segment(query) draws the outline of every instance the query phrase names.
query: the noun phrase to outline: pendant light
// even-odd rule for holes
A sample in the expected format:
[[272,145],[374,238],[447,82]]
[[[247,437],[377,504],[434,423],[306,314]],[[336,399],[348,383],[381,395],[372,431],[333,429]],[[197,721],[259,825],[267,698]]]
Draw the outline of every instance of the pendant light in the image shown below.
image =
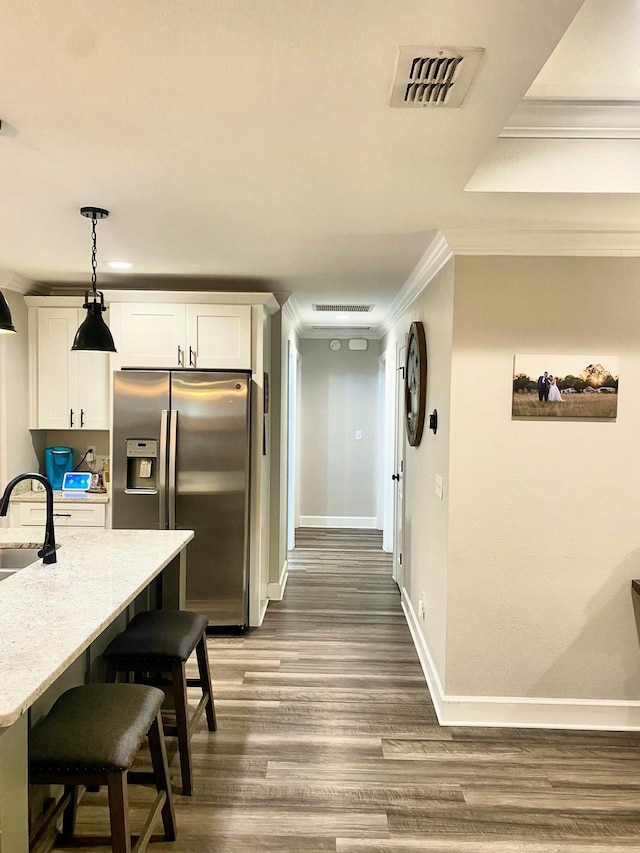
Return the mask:
[[96,290],[96,269],[97,265],[96,254],[96,220],[108,218],[109,211],[98,207],[82,207],[80,211],[81,215],[92,220],[92,274],[91,278],[92,288],[92,301],[89,301],[90,290],[85,291],[85,302],[82,307],[87,309],[87,316],[76,332],[72,350],[77,351],[88,351],[117,352],[110,330],[102,318],[102,313],[107,310],[104,305],[104,296],[102,292]]
[[16,333],[16,330],[13,324],[9,306],[4,296],[0,291],[0,333]]

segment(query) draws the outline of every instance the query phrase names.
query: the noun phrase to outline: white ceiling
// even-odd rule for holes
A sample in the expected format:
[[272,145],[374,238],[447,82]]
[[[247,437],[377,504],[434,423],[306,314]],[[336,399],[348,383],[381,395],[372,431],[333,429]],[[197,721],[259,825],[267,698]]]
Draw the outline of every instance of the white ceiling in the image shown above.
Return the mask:
[[[500,133],[523,98],[640,98],[638,3],[627,0],[588,0],[548,65],[535,79],[581,6],[581,0],[195,0],[55,0],[4,0],[1,10],[0,91],[0,268],[36,282],[69,282],[86,287],[90,268],[90,223],[79,215],[81,205],[106,206],[112,215],[98,226],[99,286],[120,288],[149,287],[270,290],[292,294],[302,321],[313,323],[313,302],[371,302],[376,306],[366,320],[374,330],[440,229],[458,249],[491,245],[487,237],[527,230],[640,233],[640,207],[630,192],[594,196],[572,186],[566,193],[520,191],[517,180],[496,192],[490,183],[465,193],[466,184],[495,158]],[[485,48],[485,53],[468,97],[460,109],[390,109],[389,98],[398,46],[414,44]],[[106,260],[127,260],[134,264],[131,274],[108,274]],[[515,160],[502,157],[502,173],[525,174]],[[615,69],[607,58],[613,40],[621,45]]]

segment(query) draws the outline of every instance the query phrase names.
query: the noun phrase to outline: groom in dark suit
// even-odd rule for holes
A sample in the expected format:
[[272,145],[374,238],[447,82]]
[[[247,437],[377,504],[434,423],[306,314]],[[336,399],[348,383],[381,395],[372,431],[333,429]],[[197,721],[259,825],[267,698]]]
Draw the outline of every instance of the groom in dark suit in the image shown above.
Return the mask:
[[548,372],[546,371],[537,379],[537,386],[539,398],[540,403],[541,401],[547,402],[549,395],[549,381]]

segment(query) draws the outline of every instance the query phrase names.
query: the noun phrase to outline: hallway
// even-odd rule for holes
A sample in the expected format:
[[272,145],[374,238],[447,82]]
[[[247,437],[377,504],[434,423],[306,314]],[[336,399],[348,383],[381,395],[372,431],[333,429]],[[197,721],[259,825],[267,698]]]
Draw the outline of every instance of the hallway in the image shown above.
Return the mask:
[[[397,853],[607,853],[636,850],[640,847],[640,734],[439,727],[391,577],[391,557],[381,551],[378,532],[302,531],[290,560],[290,577],[284,601],[271,603],[263,627],[241,637],[209,639],[220,730],[212,736],[201,726],[194,739],[196,794],[191,798],[176,797],[178,842],[153,844],[150,849],[164,853]],[[102,820],[106,812],[89,809],[90,819]]]

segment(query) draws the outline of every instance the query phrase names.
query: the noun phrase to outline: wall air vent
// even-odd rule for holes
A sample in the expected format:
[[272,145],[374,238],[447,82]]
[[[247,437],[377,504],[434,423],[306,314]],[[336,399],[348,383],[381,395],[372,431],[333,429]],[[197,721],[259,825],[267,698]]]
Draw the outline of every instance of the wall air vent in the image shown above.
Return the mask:
[[484,48],[459,48],[404,46],[399,48],[399,52],[390,103],[392,107],[406,108],[423,107],[460,107],[469,89],[483,53]]
[[371,311],[374,305],[358,304],[348,304],[344,305],[336,304],[313,304],[313,310],[320,312],[345,313],[365,313]]

